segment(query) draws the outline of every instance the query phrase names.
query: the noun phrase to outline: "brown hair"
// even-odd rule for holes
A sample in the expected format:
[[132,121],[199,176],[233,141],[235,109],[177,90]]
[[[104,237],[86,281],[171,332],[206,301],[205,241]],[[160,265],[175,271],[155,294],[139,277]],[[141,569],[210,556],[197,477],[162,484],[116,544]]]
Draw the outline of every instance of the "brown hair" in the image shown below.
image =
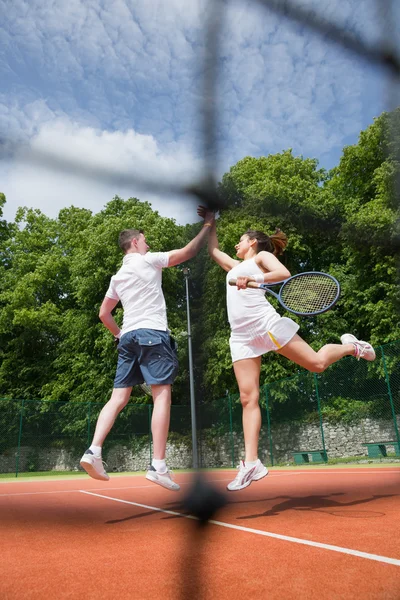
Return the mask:
[[288,242],[288,239],[285,233],[284,233],[278,228],[276,228],[275,233],[270,236],[260,231],[256,230],[249,230],[244,234],[251,240],[257,240],[256,252],[265,251],[271,252],[276,256],[282,254],[286,247]]
[[132,229],[128,229],[120,232],[119,236],[119,240],[118,240],[120,248],[123,250],[124,254],[126,254],[130,247],[133,238],[139,239],[140,234],[143,234],[143,230]]

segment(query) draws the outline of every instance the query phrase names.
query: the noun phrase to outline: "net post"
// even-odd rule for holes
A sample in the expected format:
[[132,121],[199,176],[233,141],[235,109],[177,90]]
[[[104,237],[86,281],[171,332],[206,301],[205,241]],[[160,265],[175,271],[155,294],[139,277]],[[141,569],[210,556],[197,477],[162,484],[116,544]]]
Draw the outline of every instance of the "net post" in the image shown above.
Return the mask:
[[389,375],[385,356],[383,346],[380,347],[381,350],[382,360],[385,376],[386,383],[388,391],[389,400],[390,402],[395,431],[398,445],[400,445],[400,440],[399,429],[398,429],[396,416],[393,399]]
[[23,398],[21,402],[20,421],[19,426],[18,443],[17,447],[16,464],[16,475],[15,473],[16,478],[18,477],[19,469],[20,449],[21,445],[22,433],[23,418],[24,410],[24,400]]
[[90,424],[91,414],[91,401],[88,401],[88,408],[87,419],[88,423],[87,430],[87,448],[88,446],[89,448],[91,439],[90,441],[91,428]]
[[190,305],[189,282],[190,271],[187,267],[182,270],[185,278],[186,304],[187,312],[187,330],[188,348],[189,370],[190,403],[191,409],[192,446],[192,468],[197,469],[199,465],[198,459],[197,436],[196,411],[193,362],[192,347],[191,321],[190,312]]
[[265,396],[266,405],[267,423],[268,439],[269,437],[270,454],[271,466],[274,466],[273,449],[272,444],[272,440],[270,422],[269,402],[268,385],[269,384],[265,384],[264,386]]
[[321,434],[322,444],[325,457],[326,455],[326,451],[324,435],[322,414],[320,403],[320,398],[318,382],[318,378],[316,373],[313,373],[313,376],[315,389],[317,401],[319,418]]

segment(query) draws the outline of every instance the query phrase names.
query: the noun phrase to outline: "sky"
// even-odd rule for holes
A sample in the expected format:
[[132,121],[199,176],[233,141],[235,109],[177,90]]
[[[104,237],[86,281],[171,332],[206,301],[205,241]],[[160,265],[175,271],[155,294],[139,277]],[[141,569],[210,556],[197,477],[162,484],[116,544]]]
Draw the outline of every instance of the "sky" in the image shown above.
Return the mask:
[[[192,182],[201,175],[204,165],[202,123],[199,110],[204,91],[205,20],[211,8],[206,0],[19,0],[0,0],[0,138],[3,150],[0,166],[0,190],[7,198],[2,217],[12,221],[19,206],[37,208],[50,217],[56,217],[60,209],[73,205],[98,212],[117,194],[126,199],[133,196],[151,202],[154,209],[182,224],[197,220],[194,199],[141,188],[134,181],[135,174],[156,180]],[[244,156],[265,156],[291,148],[294,154],[318,159],[320,166],[328,169],[338,164],[344,146],[356,143],[359,135],[387,107],[388,74],[362,61],[298,25],[275,15],[255,0],[225,0],[218,58],[216,139],[218,152],[214,167],[218,178]],[[384,19],[383,7],[387,3],[374,0],[297,0],[297,4],[307,7],[372,43],[388,38],[394,18]],[[132,183],[107,181],[99,177],[84,178],[28,160],[37,150],[93,166],[132,173]]]

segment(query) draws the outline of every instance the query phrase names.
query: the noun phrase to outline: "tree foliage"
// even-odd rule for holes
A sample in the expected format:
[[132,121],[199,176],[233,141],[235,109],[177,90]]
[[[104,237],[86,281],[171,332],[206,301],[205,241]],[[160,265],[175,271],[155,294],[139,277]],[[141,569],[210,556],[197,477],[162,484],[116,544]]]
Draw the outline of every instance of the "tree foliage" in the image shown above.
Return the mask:
[[[293,156],[291,151],[259,158],[247,157],[240,161],[225,174],[220,185],[220,193],[226,198],[229,208],[222,213],[218,223],[218,233],[221,249],[234,257],[234,245],[248,228],[259,229],[272,234],[277,226],[288,235],[289,245],[282,259],[292,274],[308,270],[321,270],[336,276],[342,285],[341,300],[333,311],[312,319],[301,319],[300,335],[316,349],[327,343],[338,342],[339,335],[348,331],[377,345],[400,339],[398,267],[398,250],[399,186],[399,170],[398,149],[400,108],[395,113],[382,115],[365,131],[361,132],[358,144],[345,148],[338,166],[328,173],[318,167],[317,161]],[[229,330],[226,323],[224,294],[225,274],[218,266],[209,264],[206,275],[203,318],[205,337],[203,364],[205,384],[215,392],[236,387],[230,366],[227,341]],[[272,381],[291,375],[298,367],[275,355],[269,355],[263,361],[261,382]]]
[[[302,319],[300,333],[315,349],[328,342],[337,342],[340,335],[348,331],[377,345],[400,339],[398,275],[397,271],[399,186],[399,110],[383,114],[361,134],[357,144],[344,148],[339,164],[330,172],[320,169],[316,160],[294,156],[291,150],[261,158],[247,157],[241,160],[223,176],[220,187],[229,207],[220,214],[217,227],[221,249],[235,257],[234,247],[241,235],[249,228],[273,232],[277,226],[288,235],[289,243],[282,260],[293,274],[307,270],[327,271],[337,277],[342,284],[342,297],[334,310],[315,319]],[[131,227],[143,228],[152,250],[168,250],[182,246],[198,232],[198,225],[179,226],[171,219],[162,217],[147,203],[134,198],[126,200],[116,197],[98,214],[72,207],[61,210],[57,218],[51,219],[39,211],[26,208],[19,209],[14,224],[1,219],[6,196],[0,194],[0,395],[9,397],[38,398],[66,401],[105,401],[111,391],[116,362],[112,337],[98,320],[98,310],[111,277],[120,266],[122,257],[117,242],[119,230]],[[225,302],[225,273],[210,261],[204,249],[189,265],[194,357],[198,399],[204,402],[237,390],[228,345],[229,331]],[[168,308],[169,325],[179,340],[181,371],[174,389],[174,403],[188,404],[188,381],[185,286],[181,268],[164,270],[163,286]],[[263,361],[261,383],[283,379],[300,369],[277,355],[269,354]],[[140,391],[134,391],[134,400],[144,401]],[[120,307],[115,314],[118,321],[122,316]]]
[[[26,398],[41,397],[60,400],[103,401],[111,391],[116,363],[116,354],[112,337],[99,321],[98,311],[111,277],[118,269],[123,258],[117,243],[119,230],[131,227],[143,228],[153,250],[167,250],[182,245],[182,229],[171,220],[160,217],[148,204],[135,199],[124,201],[116,196],[100,213],[94,215],[86,209],[69,208],[61,210],[57,219],[49,219],[39,211],[30,209],[19,209],[14,234],[8,241],[4,256],[9,268],[2,270],[2,283],[0,295],[0,336],[2,351],[2,362],[0,368],[0,389],[2,395]],[[185,329],[185,316],[181,309],[184,294],[178,269],[167,269],[164,274],[164,289],[168,304],[170,329],[178,332]],[[119,308],[116,315],[117,320],[121,320],[122,312]]]

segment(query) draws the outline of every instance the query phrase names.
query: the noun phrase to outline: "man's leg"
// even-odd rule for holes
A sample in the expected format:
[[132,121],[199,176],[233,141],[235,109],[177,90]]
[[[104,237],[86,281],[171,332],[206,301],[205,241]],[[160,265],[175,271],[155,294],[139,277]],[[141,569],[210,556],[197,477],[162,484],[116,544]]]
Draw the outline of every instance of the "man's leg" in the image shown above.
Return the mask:
[[153,440],[153,458],[156,460],[165,460],[167,440],[170,422],[171,398],[171,385],[151,385],[154,407],[152,417],[151,427]]
[[118,415],[128,402],[131,394],[132,386],[125,388],[114,388],[111,398],[103,408],[98,418],[92,443],[81,459],[80,463],[82,467],[92,478],[105,481],[110,479],[103,466],[102,457],[102,447],[107,435],[111,429]]
[[151,425],[153,441],[153,457],[152,464],[147,473],[146,478],[151,481],[173,491],[179,491],[180,487],[172,478],[170,473],[167,467],[165,458],[166,454],[166,447],[170,421],[171,399],[171,385],[167,384],[161,385],[156,385],[152,384],[152,393],[154,406]]
[[114,388],[110,399],[101,411],[98,418],[94,435],[92,445],[101,448],[118,415],[127,404],[131,395],[132,387],[120,388]]

